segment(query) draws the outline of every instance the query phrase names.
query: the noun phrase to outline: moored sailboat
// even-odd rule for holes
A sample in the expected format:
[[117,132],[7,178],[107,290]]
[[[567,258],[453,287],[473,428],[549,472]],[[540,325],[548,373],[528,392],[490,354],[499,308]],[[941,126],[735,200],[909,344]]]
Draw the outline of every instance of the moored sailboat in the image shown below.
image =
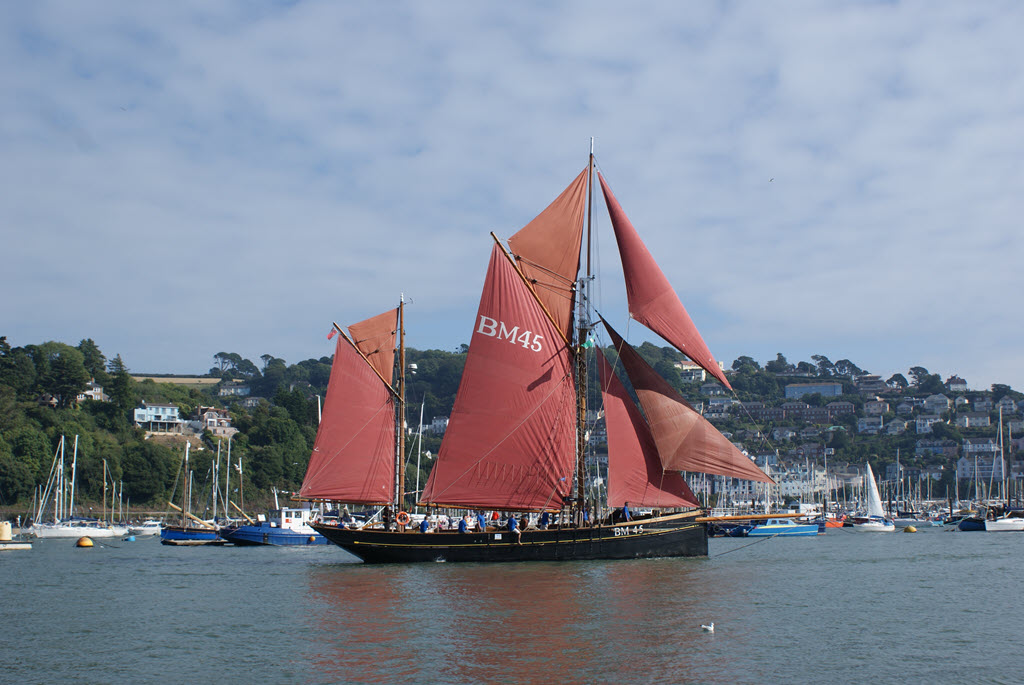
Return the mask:
[[866,516],[853,517],[850,523],[853,530],[859,532],[895,532],[895,526],[894,522],[885,516],[877,485],[870,464],[866,462],[866,472],[864,478],[864,485],[867,496],[867,507]]
[[[333,542],[368,562],[571,560],[707,555],[707,529],[697,501],[681,472],[703,472],[761,481],[771,480],[696,411],[600,317],[594,317],[589,295],[592,279],[589,242],[594,166],[591,162],[547,209],[502,245],[496,235],[461,382],[443,442],[419,503],[427,507],[506,512],[513,521],[517,512],[558,514],[559,525],[524,531],[510,528],[425,534],[404,529],[404,511],[397,515],[398,529],[314,524],[315,529]],[[404,304],[351,327],[338,338],[323,416],[300,496],[307,499],[404,507],[404,440],[395,426],[404,425]],[[602,175],[597,174],[622,258],[631,317],[664,338],[727,387],[731,387],[672,288],[621,209]],[[607,502],[586,497],[588,360],[598,366],[608,437]],[[625,508],[627,504],[656,511],[644,519],[613,521],[599,516],[599,506]],[[612,359],[591,347],[599,319],[612,341]],[[616,364],[629,379],[644,413],[639,410],[616,373]],[[588,240],[585,266],[580,262],[585,227]],[[399,374],[393,382],[397,341]]]
[[182,468],[182,507],[168,501],[169,507],[182,514],[178,524],[166,524],[161,527],[159,533],[161,543],[166,545],[181,546],[190,546],[224,544],[225,540],[219,536],[217,526],[196,516],[191,513],[192,493],[192,474],[189,464],[190,443],[186,442]]

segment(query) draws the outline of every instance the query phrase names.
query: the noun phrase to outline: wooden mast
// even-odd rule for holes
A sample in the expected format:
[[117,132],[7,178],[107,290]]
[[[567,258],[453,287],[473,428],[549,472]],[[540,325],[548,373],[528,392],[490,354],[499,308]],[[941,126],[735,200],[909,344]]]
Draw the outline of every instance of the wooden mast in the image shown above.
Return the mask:
[[577,373],[577,484],[576,506],[582,523],[582,513],[585,508],[585,470],[587,391],[587,353],[585,345],[589,332],[588,307],[589,287],[591,276],[591,237],[593,194],[593,168],[594,164],[593,139],[591,137],[591,147],[588,164],[588,198],[585,278],[579,282],[578,297],[579,317],[576,353]]
[[400,300],[398,312],[399,360],[399,367],[397,385],[397,437],[396,464],[397,486],[395,502],[396,514],[403,509],[405,493],[405,368],[404,323],[404,294]]

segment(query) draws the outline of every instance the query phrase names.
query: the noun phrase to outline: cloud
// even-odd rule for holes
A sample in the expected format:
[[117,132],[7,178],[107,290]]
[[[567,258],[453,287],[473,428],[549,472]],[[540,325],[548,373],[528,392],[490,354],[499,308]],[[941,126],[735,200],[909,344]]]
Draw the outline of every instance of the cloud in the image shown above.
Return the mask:
[[[232,350],[253,359],[266,352],[293,362],[330,353],[323,336],[332,321],[356,322],[411,296],[409,345],[453,349],[468,340],[492,231],[505,238],[543,209],[585,164],[591,135],[602,170],[719,358],[829,355],[878,372],[904,371],[916,363],[983,388],[994,382],[1024,385],[1017,348],[1024,329],[1013,312],[1019,290],[1022,78],[1021,11],[1016,4],[812,3],[682,6],[667,2],[640,12],[617,3],[497,6],[468,3],[384,6],[302,2],[276,5],[116,4],[101,14],[68,2],[3,7],[0,79],[0,184],[0,290],[0,321],[13,344],[93,337],[109,357],[120,352],[132,369],[153,372],[204,372],[216,351]],[[613,249],[601,258],[604,310],[624,312]],[[606,219],[597,221],[602,248],[613,246]]]

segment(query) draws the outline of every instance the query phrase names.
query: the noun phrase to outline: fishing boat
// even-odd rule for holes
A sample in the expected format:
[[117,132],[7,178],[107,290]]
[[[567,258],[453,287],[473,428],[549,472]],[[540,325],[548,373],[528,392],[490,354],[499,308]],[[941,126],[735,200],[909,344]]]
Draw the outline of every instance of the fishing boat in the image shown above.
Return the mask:
[[[395,518],[396,526],[350,528],[339,524],[313,523],[314,530],[366,562],[472,561],[494,562],[706,556],[709,523],[682,472],[706,473],[765,482],[771,480],[694,409],[593,309],[591,252],[595,175],[608,210],[623,266],[631,318],[660,335],[727,388],[732,388],[670,285],[595,166],[592,150],[588,164],[548,208],[503,244],[495,234],[461,382],[438,455],[417,505],[433,509],[499,511],[515,522],[519,513],[555,513],[560,524],[537,529],[491,528],[469,532],[443,531],[427,534],[408,529],[409,514],[403,510]],[[305,499],[407,508],[403,430],[405,397],[404,301],[394,309],[348,327],[348,333],[335,323],[329,338],[339,332],[323,415],[300,495]],[[608,439],[607,486],[600,499],[587,488],[598,480],[588,424],[588,394],[592,365],[597,367]],[[624,509],[652,509],[644,518],[607,517],[604,508]],[[594,344],[601,327],[612,342],[607,352]],[[643,414],[617,373],[628,377]]]
[[855,532],[895,532],[895,525],[891,519],[885,517],[878,488],[869,463],[866,463],[866,470],[864,478],[864,488],[867,494],[867,516],[853,517],[848,524]]
[[310,526],[310,522],[319,515],[319,511],[308,506],[300,507],[281,507],[275,490],[275,508],[265,516],[259,515],[257,520],[249,523],[221,529],[218,534],[228,542],[238,545],[294,546],[327,545],[331,542],[318,533]]

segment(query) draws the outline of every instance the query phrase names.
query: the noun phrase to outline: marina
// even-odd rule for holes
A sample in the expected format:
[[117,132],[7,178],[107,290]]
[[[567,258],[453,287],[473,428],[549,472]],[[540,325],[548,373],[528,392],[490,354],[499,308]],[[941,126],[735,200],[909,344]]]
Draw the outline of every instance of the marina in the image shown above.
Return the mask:
[[[824,673],[834,682],[1010,682],[1024,663],[1024,657],[1006,643],[1024,609],[1024,596],[1005,589],[1024,562],[1024,537],[1013,535],[967,535],[935,529],[921,534],[872,536],[833,529],[814,538],[710,539],[708,557],[562,563],[364,565],[337,547],[166,547],[151,538],[134,543],[98,540],[93,549],[77,549],[70,540],[39,540],[32,551],[2,557],[8,594],[20,600],[0,609],[5,624],[16,627],[20,648],[12,650],[5,677],[12,682],[128,682],[195,682],[215,675],[221,682],[251,682],[253,677],[280,683],[414,681],[453,683],[557,681],[563,683],[740,683],[817,681]],[[230,645],[231,659],[221,650],[195,649],[196,635],[213,644]],[[54,625],[61,625],[61,640],[51,640]],[[133,648],[125,651],[123,636],[131,634]],[[969,597],[962,590],[967,578],[972,585]],[[713,634],[700,627],[714,623]]]

